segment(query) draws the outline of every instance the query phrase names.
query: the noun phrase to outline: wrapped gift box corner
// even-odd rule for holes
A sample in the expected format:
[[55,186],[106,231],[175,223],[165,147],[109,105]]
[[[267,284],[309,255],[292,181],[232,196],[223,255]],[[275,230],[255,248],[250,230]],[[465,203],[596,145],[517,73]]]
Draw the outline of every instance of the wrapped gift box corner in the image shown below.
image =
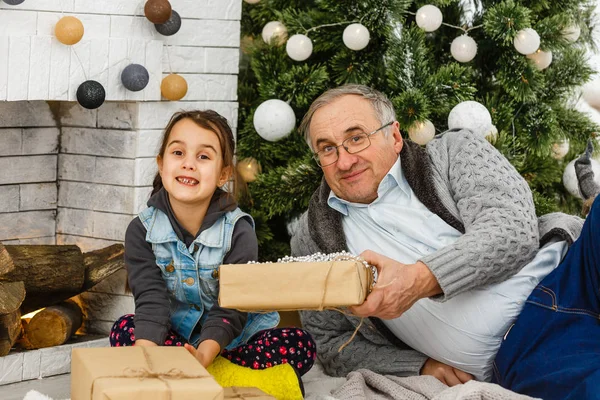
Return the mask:
[[329,261],[325,262],[258,263],[254,264],[226,264],[219,267],[219,306],[248,311],[277,310],[321,309],[327,307],[342,307],[363,304],[372,282],[371,270],[358,261]]
[[225,387],[224,390],[225,400],[235,399],[244,400],[275,400],[276,398],[269,395],[265,393],[261,390],[257,388],[253,387]]
[[[224,399],[223,389],[197,360],[184,347],[169,347],[161,346],[151,347],[134,346],[130,347],[94,348],[76,348],[72,350],[71,369],[71,400],[171,400]],[[139,377],[139,371],[149,371],[149,375]],[[160,378],[153,375],[161,375]]]

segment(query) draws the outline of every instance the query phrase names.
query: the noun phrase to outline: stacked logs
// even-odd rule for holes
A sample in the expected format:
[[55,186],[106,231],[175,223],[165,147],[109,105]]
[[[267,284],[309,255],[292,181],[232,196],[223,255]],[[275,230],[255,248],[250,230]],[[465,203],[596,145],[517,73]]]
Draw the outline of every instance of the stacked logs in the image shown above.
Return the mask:
[[[4,245],[0,242],[0,356],[6,355],[18,340],[24,348],[39,348],[63,344],[82,324],[82,311],[76,303],[66,300],[89,289],[124,266],[123,257],[123,246],[118,244],[83,254],[77,245]],[[21,321],[21,315],[46,307],[28,321]]]

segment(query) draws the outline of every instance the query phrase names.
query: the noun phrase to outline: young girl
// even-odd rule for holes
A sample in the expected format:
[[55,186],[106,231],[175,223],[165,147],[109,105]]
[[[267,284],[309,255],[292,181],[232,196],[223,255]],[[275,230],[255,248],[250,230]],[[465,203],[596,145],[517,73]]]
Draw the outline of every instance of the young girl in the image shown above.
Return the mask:
[[[238,370],[263,370],[284,365],[296,376],[305,374],[312,366],[316,355],[315,343],[307,332],[297,328],[276,329],[279,319],[278,313],[248,313],[218,307],[218,269],[221,264],[239,264],[258,259],[258,247],[252,218],[238,208],[233,196],[221,188],[231,179],[235,182],[234,153],[234,138],[227,121],[215,111],[189,111],[176,113],[167,125],[157,159],[158,173],[154,180],[154,189],[145,209],[128,226],[125,239],[125,261],[128,272],[128,281],[135,300],[135,315],[125,315],[115,322],[110,335],[110,346],[146,345],[185,346],[204,366],[213,368],[213,375],[222,373],[232,377],[231,371],[223,372],[232,363],[239,365]],[[261,386],[238,381],[228,383],[240,386]],[[264,373],[256,381],[265,381]],[[219,354],[223,357],[212,363]],[[280,367],[276,376],[283,374]],[[228,385],[216,376],[221,384]],[[298,389],[298,379],[294,383]]]

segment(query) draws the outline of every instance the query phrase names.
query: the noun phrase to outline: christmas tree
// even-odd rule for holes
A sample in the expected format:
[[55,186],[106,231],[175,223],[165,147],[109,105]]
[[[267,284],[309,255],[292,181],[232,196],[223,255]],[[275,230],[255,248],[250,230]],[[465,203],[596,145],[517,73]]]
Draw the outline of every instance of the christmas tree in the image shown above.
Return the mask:
[[579,89],[595,72],[589,67],[586,54],[593,45],[591,34],[593,3],[585,0],[466,1],[438,0],[430,3],[405,0],[245,0],[242,21],[242,50],[239,90],[238,170],[245,174],[249,192],[240,204],[256,218],[261,258],[269,261],[289,253],[289,232],[296,217],[306,209],[322,175],[301,135],[295,129],[312,101],[327,89],[347,83],[366,84],[383,92],[393,101],[404,138],[422,144],[449,128],[466,127],[479,131],[514,165],[531,186],[538,216],[555,210],[578,214],[582,202],[567,191],[562,179],[567,164],[584,150],[587,140],[599,129],[588,116],[574,108]]

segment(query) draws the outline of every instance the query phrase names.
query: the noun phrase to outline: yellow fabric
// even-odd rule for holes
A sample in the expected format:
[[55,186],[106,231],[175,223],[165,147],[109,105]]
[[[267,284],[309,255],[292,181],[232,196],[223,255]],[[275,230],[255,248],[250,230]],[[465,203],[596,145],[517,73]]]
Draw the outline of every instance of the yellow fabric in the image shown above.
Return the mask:
[[238,386],[247,387],[255,387],[260,389],[266,393],[281,400],[298,400],[303,399],[297,375],[292,366],[288,364],[284,364],[260,370],[257,370],[235,364],[219,355],[207,369],[219,384],[224,387]]

